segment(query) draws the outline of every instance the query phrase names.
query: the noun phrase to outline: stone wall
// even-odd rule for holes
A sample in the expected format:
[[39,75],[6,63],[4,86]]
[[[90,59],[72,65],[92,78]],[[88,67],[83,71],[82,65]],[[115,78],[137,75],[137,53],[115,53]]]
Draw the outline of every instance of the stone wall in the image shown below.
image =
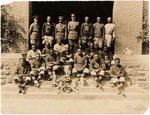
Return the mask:
[[13,80],[11,79],[14,77],[14,73],[17,65],[19,62],[19,58],[23,57],[22,56],[21,54],[17,53],[18,54],[14,53],[10,53],[4,54],[5,53],[1,54],[1,84],[12,83]]
[[142,54],[142,49],[141,42],[138,43],[137,41],[137,37],[141,31],[142,30],[142,26],[143,10],[143,1],[116,1],[114,2],[113,13],[113,22],[115,23],[116,27],[116,35],[115,52],[117,54],[122,54],[124,49],[127,48],[133,50],[134,54]]
[[[138,85],[140,87],[144,88],[148,88],[149,86],[149,55],[133,55],[129,56],[123,55],[118,55],[118,56],[121,60],[121,64],[124,65],[125,68],[130,79],[131,79],[132,83]],[[20,58],[23,56],[20,54],[2,54],[1,72],[1,84],[12,83],[12,80],[15,68],[19,61],[19,57]]]
[[149,88],[149,55],[132,55],[130,56],[120,55],[121,62],[124,66],[126,70],[129,77],[130,78],[131,78],[132,83],[138,85],[140,87],[145,88]]

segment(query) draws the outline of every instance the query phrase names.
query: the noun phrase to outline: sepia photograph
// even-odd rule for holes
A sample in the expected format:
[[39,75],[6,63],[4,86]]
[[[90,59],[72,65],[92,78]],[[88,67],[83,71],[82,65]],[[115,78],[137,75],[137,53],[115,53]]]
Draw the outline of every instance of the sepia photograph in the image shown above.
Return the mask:
[[120,0],[110,1],[101,0],[93,1],[27,1],[13,1],[7,4],[1,4],[1,65],[1,114],[143,114],[149,109],[149,1],[144,0],[122,1]]

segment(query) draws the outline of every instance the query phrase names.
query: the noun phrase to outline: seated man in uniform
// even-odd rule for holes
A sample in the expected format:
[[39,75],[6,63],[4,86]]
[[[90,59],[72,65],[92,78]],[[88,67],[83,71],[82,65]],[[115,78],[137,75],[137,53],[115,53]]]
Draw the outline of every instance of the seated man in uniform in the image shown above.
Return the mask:
[[106,68],[104,69],[109,70],[111,65],[111,61],[108,56],[109,55],[106,55],[103,61],[105,65]]
[[83,83],[84,85],[83,81],[84,83],[84,79],[83,79],[88,73],[89,75],[89,69],[85,67],[87,67],[87,59],[83,54],[81,51],[81,49],[78,49],[77,52],[74,57],[74,68],[72,70],[73,76],[80,77],[81,83]]
[[58,54],[59,53],[60,54],[69,49],[67,48],[70,46],[66,45],[63,44],[61,39],[58,39],[56,44],[54,46],[54,51]]
[[96,77],[96,83],[97,83],[96,87],[98,87],[102,89],[102,87],[101,83],[100,83],[103,77],[104,77],[105,72],[104,69],[106,68],[104,68],[102,60],[100,59],[99,58],[98,54],[94,54],[93,58],[90,62],[90,68],[89,66],[90,72],[90,74],[94,77]]
[[95,41],[94,44],[94,53],[98,54],[100,50],[99,45],[97,41]]
[[113,57],[113,54],[109,51],[107,46],[104,46],[103,51],[101,53],[102,58],[105,59],[105,56],[108,56],[111,61]]
[[51,49],[49,49],[49,45],[47,42],[45,45],[45,48],[43,48],[42,53],[42,57],[44,58],[46,65],[46,73],[45,73],[48,78],[48,80],[51,80],[52,78],[52,68],[55,64],[55,59],[56,61],[55,56],[57,55],[55,55],[53,50]]
[[89,61],[91,59],[94,53],[93,43],[92,42],[90,43],[88,48],[86,48],[85,54],[89,57]]
[[81,49],[81,51],[85,52],[87,47],[88,47],[87,43],[83,43],[81,39],[79,39],[78,42],[78,44],[74,44],[75,49],[75,53],[76,53],[78,49]]
[[35,59],[37,52],[41,57],[41,51],[40,50],[36,48],[35,44],[32,44],[32,49],[27,52],[27,56],[26,60],[31,64],[32,64],[34,59]]
[[15,76],[13,78],[14,81],[17,85],[19,89],[19,93],[21,93],[25,94],[25,87],[29,82],[30,80],[31,82],[31,79],[29,75],[30,71],[30,67],[29,63],[27,63],[25,59],[21,58],[19,60],[19,64],[16,69],[15,74]]
[[42,76],[43,77],[45,73],[45,69],[46,67],[45,60],[40,56],[41,55],[37,53],[36,56],[35,60],[34,58],[32,65],[31,63],[31,68],[32,72],[31,70],[30,75],[34,83],[34,86],[39,87],[40,86],[39,82]]
[[63,74],[64,73],[62,65],[62,62],[59,60],[62,58],[60,58],[63,54],[65,52],[68,50],[68,45],[65,45],[63,44],[61,39],[58,39],[57,42],[58,43],[54,45],[54,53],[56,54],[55,58],[56,56],[56,63],[54,67],[53,65],[53,71],[52,69],[53,73],[52,71],[53,77],[53,82],[52,87],[55,87],[56,85],[56,80],[57,76],[55,75],[59,74]]
[[125,78],[127,75],[125,70],[123,66],[121,65],[120,64],[120,59],[119,58],[115,58],[115,64],[114,65],[110,67],[110,74],[112,78],[110,82],[111,84],[112,85],[116,87],[117,87],[118,91],[119,90],[118,94],[123,94],[121,95],[125,96],[124,89]]

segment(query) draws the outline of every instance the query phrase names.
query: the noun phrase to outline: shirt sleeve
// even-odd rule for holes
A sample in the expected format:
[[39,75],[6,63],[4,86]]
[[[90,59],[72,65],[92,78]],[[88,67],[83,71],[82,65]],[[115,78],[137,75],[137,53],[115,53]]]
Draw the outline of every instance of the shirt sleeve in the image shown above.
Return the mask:
[[110,69],[110,76],[112,77],[116,77],[116,75],[114,73],[114,66],[111,66]]
[[81,37],[83,36],[83,32],[84,24],[81,25],[80,33]]
[[45,26],[45,24],[43,24],[42,29],[42,38],[44,36]]
[[31,24],[29,30],[29,34],[30,36],[33,31],[34,26],[35,25]]

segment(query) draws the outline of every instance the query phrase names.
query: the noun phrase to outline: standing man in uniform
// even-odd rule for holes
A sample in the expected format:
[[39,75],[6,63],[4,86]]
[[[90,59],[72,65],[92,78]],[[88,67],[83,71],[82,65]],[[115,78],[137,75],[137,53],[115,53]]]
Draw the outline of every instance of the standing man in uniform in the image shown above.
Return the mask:
[[30,42],[31,46],[33,44],[35,44],[37,48],[40,42],[39,31],[38,17],[39,16],[33,16],[34,22],[30,25],[29,32]]
[[100,50],[101,48],[102,50],[104,38],[104,25],[105,24],[101,23],[100,17],[97,17],[97,22],[93,24],[94,37],[94,41],[98,42]]
[[92,39],[92,25],[93,24],[89,23],[89,17],[87,16],[85,17],[85,21],[86,22],[82,23],[80,32],[82,41],[82,43],[87,43],[89,47],[89,42],[93,42]]
[[47,22],[43,24],[42,29],[42,40],[43,38],[42,44],[44,44],[49,43],[51,48],[52,46],[54,38],[55,28],[54,22],[53,24],[51,21],[51,17],[49,16],[47,16]]
[[115,26],[112,22],[112,21],[111,17],[108,17],[107,20],[108,23],[105,25],[105,44],[108,48],[110,51],[110,48],[114,42],[115,38]]
[[61,39],[63,43],[64,43],[67,38],[67,27],[64,23],[63,25],[63,16],[59,16],[58,19],[59,19],[59,23],[57,25],[56,23],[55,34],[56,36],[55,37],[57,42],[57,39]]
[[71,14],[71,20],[68,24],[68,40],[72,40],[74,43],[77,43],[78,38],[79,26],[79,22],[77,21],[76,20],[75,14]]

